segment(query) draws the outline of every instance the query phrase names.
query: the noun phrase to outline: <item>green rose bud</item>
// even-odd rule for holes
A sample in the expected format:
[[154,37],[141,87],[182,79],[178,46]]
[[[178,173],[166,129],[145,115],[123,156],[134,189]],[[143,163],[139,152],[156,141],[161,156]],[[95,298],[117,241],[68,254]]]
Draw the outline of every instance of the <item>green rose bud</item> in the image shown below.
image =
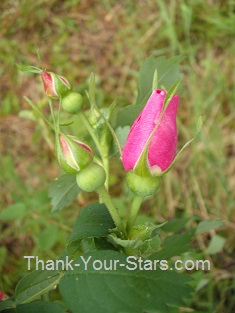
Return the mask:
[[91,163],[90,165],[81,171],[77,174],[76,179],[78,186],[84,191],[91,192],[95,191],[104,185],[106,178],[106,174],[103,168],[99,165],[95,163]]
[[48,97],[50,97],[54,99],[59,99],[60,95],[62,97],[66,95],[72,88],[72,86],[68,80],[62,76],[56,74],[52,72],[48,72],[42,71],[41,75],[44,86],[44,89]]
[[93,158],[93,154],[91,148],[87,145],[76,138],[77,137],[71,136],[59,135],[56,140],[56,147],[58,160],[64,171],[70,174],[74,174],[78,172],[88,166],[91,162]]
[[149,196],[153,194],[159,189],[161,181],[161,177],[151,176],[140,176],[133,172],[135,171],[129,171],[126,176],[127,184],[129,188],[134,194],[142,197]]
[[71,92],[66,95],[66,96],[62,98],[62,106],[65,112],[72,114],[75,114],[82,110],[83,102],[83,96],[80,94],[75,92]]

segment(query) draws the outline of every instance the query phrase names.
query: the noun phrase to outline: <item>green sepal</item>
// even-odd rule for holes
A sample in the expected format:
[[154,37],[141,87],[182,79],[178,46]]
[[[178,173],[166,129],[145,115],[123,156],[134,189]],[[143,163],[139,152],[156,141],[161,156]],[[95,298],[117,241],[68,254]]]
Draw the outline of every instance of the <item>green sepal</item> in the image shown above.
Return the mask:
[[133,226],[131,230],[129,235],[129,239],[134,239],[139,238],[144,241],[145,240],[150,239],[152,234],[154,230],[161,227],[167,223],[167,222],[162,223],[158,225],[152,224],[154,223],[146,222],[145,224]]
[[169,104],[176,92],[180,84],[181,80],[182,79],[178,79],[174,85],[167,91],[166,96],[164,100],[163,108],[162,112],[163,110],[163,114],[164,112],[167,108]]
[[128,239],[122,239],[118,237],[116,233],[112,231],[108,236],[108,241],[117,248],[121,247],[124,252],[129,255],[136,255],[145,257],[159,250],[161,241],[157,234],[153,234],[154,230],[162,226],[164,223],[160,225],[155,225],[151,223],[147,223],[143,225],[134,226],[131,231]]
[[29,73],[40,74],[42,71],[42,69],[32,66],[28,65],[21,65],[16,63],[16,66],[18,70],[24,73]]
[[153,77],[152,88],[152,92],[157,89],[158,81],[158,74],[157,67],[154,71]]

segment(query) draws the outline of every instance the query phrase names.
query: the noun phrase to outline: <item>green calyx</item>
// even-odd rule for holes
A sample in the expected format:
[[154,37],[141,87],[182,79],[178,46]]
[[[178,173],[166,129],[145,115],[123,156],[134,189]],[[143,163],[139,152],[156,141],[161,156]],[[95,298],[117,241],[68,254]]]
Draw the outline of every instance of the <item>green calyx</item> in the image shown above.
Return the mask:
[[64,110],[66,112],[70,114],[75,114],[81,111],[81,110],[83,106],[83,97],[81,94],[74,92],[69,92],[66,96],[62,98],[61,103]]
[[90,165],[78,173],[76,177],[77,184],[82,190],[87,192],[91,192],[95,191],[104,185],[106,178],[106,174],[102,166],[92,162]]
[[126,176],[127,184],[129,188],[134,194],[138,196],[143,197],[149,196],[153,194],[159,189],[161,182],[161,177],[153,176],[141,176],[137,174],[133,171],[129,171]]

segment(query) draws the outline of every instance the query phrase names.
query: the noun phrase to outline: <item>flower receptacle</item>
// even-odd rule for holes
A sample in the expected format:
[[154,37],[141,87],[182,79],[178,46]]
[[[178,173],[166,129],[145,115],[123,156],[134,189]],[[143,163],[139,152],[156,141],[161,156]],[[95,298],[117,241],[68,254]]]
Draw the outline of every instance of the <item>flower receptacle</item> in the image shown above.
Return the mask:
[[126,178],[127,184],[129,188],[134,194],[138,196],[143,197],[149,196],[153,194],[159,189],[161,182],[161,177],[153,176],[141,176],[137,174],[133,171],[129,171],[127,174]]
[[82,190],[87,192],[91,192],[95,191],[104,185],[106,179],[106,175],[105,171],[102,166],[101,166],[96,163],[92,162],[89,166],[84,169],[77,174],[76,179],[78,185]]

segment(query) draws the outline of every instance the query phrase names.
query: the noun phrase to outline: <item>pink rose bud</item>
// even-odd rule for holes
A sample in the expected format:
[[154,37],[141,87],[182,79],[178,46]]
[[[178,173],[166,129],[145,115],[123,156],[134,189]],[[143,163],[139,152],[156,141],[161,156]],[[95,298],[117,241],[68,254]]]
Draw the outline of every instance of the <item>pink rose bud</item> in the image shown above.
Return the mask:
[[58,160],[64,171],[70,174],[74,174],[87,167],[92,161],[93,157],[93,153],[90,147],[76,138],[76,137],[72,136],[58,135],[56,141],[56,147]]
[[48,97],[54,98],[57,99],[61,96],[62,97],[66,95],[72,88],[72,86],[67,79],[54,73],[42,71],[41,75],[44,86],[44,89]]
[[[146,105],[137,118],[131,128],[123,149],[122,160],[124,167],[126,171],[134,170],[141,155],[147,143],[148,139],[153,131],[158,121],[162,111],[166,94],[166,90],[155,90],[150,97]],[[156,130],[151,139],[148,151],[148,163],[149,169],[152,174],[159,174],[170,166],[175,156],[177,144],[177,134],[176,117],[178,105],[178,96],[176,95],[172,97],[172,98],[164,113]]]

